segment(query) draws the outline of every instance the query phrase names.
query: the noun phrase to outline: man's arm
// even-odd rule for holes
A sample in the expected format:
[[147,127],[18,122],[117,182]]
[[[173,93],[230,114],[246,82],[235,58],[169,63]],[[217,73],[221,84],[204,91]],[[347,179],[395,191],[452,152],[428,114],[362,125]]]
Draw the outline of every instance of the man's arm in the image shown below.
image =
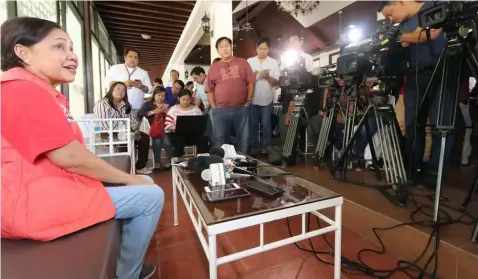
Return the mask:
[[[409,44],[423,44],[427,42],[427,40],[426,31],[421,31],[424,30],[419,27],[417,27],[417,28],[414,32],[408,33],[403,33],[400,38],[400,41]],[[431,29],[430,32],[430,37],[432,41],[437,39],[440,34],[442,30],[443,29]]]
[[214,109],[215,108],[216,108],[215,98],[214,96],[214,92],[210,91],[212,92],[207,92],[207,97],[210,107]]
[[[88,151],[88,150],[76,140],[69,144],[45,153],[45,155],[53,164],[62,168],[72,173],[74,173],[100,181],[108,183],[131,185],[136,183],[137,178],[129,174],[115,168],[103,160],[97,157],[92,153]],[[151,181],[149,184],[153,184]]]
[[149,75],[148,76],[147,71],[143,82],[143,86],[144,85],[141,89],[144,93],[151,93],[153,88],[152,83],[151,83]]

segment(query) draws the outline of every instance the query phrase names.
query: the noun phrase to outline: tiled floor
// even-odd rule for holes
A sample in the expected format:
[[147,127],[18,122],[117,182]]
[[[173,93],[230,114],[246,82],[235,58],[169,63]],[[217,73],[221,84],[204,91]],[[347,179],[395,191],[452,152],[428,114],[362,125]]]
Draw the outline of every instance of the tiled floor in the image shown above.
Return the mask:
[[[173,227],[171,172],[160,172],[153,175],[155,182],[163,188],[166,196],[166,202],[156,234],[151,243],[146,260],[157,264],[160,270],[154,279],[202,279],[208,278],[208,263],[206,257],[184,206],[181,201],[179,208],[179,227]],[[326,264],[319,262],[313,254],[302,251],[293,245],[287,246],[220,266],[218,270],[219,278],[276,279],[315,279],[326,279],[333,278],[333,268]],[[258,246],[259,227],[251,227],[245,229],[225,234],[218,237],[218,256]],[[357,252],[361,249],[366,248],[379,249],[374,244],[363,239],[352,231],[343,228],[343,255],[353,260],[357,260]],[[398,259],[390,255],[379,255],[366,252],[362,258],[365,263],[376,269],[385,269],[394,268]],[[282,220],[266,224],[265,229],[265,242],[272,242],[289,234],[286,221]],[[311,241],[315,250],[330,251],[322,237],[317,237]],[[299,227],[299,218],[293,218],[290,223],[293,233],[297,234]],[[342,278],[374,278],[361,275],[356,276],[344,273]],[[395,279],[410,278],[402,273],[390,277]],[[310,245],[306,240],[298,244],[310,249]],[[322,260],[332,261],[332,256],[321,256]],[[333,234],[328,234],[327,239],[333,244]],[[312,222],[311,227],[317,226],[316,222]]]

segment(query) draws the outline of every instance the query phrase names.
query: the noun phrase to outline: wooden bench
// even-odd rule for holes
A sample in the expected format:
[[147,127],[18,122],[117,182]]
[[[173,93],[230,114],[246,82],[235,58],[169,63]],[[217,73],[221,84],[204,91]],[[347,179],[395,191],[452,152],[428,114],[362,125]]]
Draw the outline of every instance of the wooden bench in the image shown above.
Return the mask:
[[[12,279],[114,279],[120,249],[121,237],[121,222],[117,220],[109,220],[61,238],[48,242],[42,242],[27,240],[1,240],[1,278]],[[112,165],[126,172],[130,171],[131,160],[129,156],[113,156],[101,158]]]

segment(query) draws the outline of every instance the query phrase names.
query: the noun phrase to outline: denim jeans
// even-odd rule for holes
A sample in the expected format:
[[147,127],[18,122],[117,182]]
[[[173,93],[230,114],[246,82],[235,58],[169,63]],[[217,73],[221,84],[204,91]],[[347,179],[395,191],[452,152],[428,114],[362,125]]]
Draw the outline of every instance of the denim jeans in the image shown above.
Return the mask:
[[168,164],[170,164],[172,155],[172,145],[168,136],[169,135],[166,135],[162,138],[153,138],[153,151],[155,162],[156,163],[161,163],[161,155],[162,149],[164,149],[166,153],[166,159]]
[[231,144],[231,137],[232,129],[235,128],[237,144],[236,148],[238,152],[247,153],[249,141],[249,132],[250,128],[249,123],[249,116],[250,106],[243,106],[245,107],[231,108],[215,108],[210,110],[211,121],[213,128],[213,133],[215,137],[214,145]]
[[117,279],[134,279],[139,278],[141,271],[144,258],[151,239],[156,229],[158,221],[164,205],[164,192],[160,187],[156,186],[150,177],[145,176],[144,178],[151,180],[151,185],[141,185],[114,187],[106,187],[115,207],[116,212],[115,219],[124,219],[123,222],[121,248],[116,274]]
[[271,113],[272,115],[272,103],[266,106],[252,105],[250,109],[250,128],[251,126],[250,135],[250,145],[251,151],[257,151],[259,147],[259,137],[258,139],[259,123],[262,129],[262,151],[266,150],[270,143],[272,132]]
[[[425,92],[431,77],[431,73],[423,73],[418,76],[418,81],[414,75],[408,76],[405,86],[404,98],[405,110],[406,148],[405,154],[409,156],[405,162],[411,165],[412,170],[421,169],[436,172],[438,168],[440,154],[441,140],[441,135],[433,131],[434,127],[438,122],[439,92],[439,82],[431,90],[423,103],[422,111],[418,112],[419,107],[425,97]],[[449,124],[449,120],[451,116],[454,103],[453,94],[453,90],[445,90],[445,101],[443,111],[443,124]],[[425,129],[427,118],[432,126],[432,144],[430,157],[428,162],[424,165],[423,161],[425,146]],[[453,142],[453,137],[448,132],[445,149],[444,164],[444,171],[450,164]],[[418,126],[414,125],[418,120]],[[417,116],[417,112],[422,114]]]

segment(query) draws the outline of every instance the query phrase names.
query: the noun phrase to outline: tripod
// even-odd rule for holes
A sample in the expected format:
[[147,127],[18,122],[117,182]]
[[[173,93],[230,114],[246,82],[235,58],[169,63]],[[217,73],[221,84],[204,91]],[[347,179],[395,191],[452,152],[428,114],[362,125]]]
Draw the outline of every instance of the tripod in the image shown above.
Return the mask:
[[319,136],[316,147],[315,151],[316,159],[316,164],[314,169],[318,170],[320,163],[324,161],[327,148],[329,147],[331,136],[331,131],[334,131],[335,125],[337,121],[338,112],[342,111],[338,92],[332,92],[328,99],[320,130]]
[[[467,210],[472,199],[473,198],[478,187],[478,175],[477,175],[475,180],[462,206],[462,210]],[[471,240],[476,243],[478,242],[478,218],[475,222],[475,225],[472,232]]]
[[290,114],[290,118],[287,132],[285,142],[283,147],[282,154],[283,161],[282,166],[285,167],[287,166],[287,162],[291,159],[291,156],[295,156],[295,151],[297,147],[298,133],[298,128],[300,123],[300,119],[304,114],[307,118],[307,114],[304,107],[304,94],[297,94],[291,102],[289,108],[288,114]]
[[[431,90],[434,83],[440,83],[438,106],[438,113],[436,126],[435,128],[441,136],[440,157],[439,156],[438,175],[436,185],[436,190],[434,204],[434,212],[433,219],[436,223],[438,219],[439,206],[442,181],[444,160],[447,137],[454,128],[455,125],[458,94],[460,84],[462,65],[464,59],[470,68],[473,76],[477,77],[478,69],[478,62],[475,54],[467,42],[458,35],[457,31],[449,33],[446,34],[447,43],[441,52],[438,61],[424,95],[424,100]],[[452,110],[448,120],[445,119],[445,103],[448,101],[445,93],[448,88],[453,88],[452,94],[453,100]],[[423,100],[419,107],[417,119],[424,116]],[[439,69],[441,72],[440,76],[437,75]],[[453,78],[446,78],[450,76]]]
[[[341,175],[341,179],[345,180],[347,171],[350,161],[351,150],[355,143],[363,127],[365,127],[368,143],[370,147],[373,162],[378,179],[381,177],[378,159],[375,153],[375,148],[372,137],[371,129],[368,120],[374,118],[377,125],[377,133],[381,146],[382,162],[388,186],[377,187],[382,194],[391,202],[399,206],[406,206],[408,198],[408,191],[406,188],[408,181],[404,166],[403,159],[400,136],[400,130],[393,107],[385,101],[386,96],[376,96],[372,98],[372,102],[367,108],[359,121],[358,126],[354,131],[355,118],[357,110],[358,94],[358,85],[354,85],[353,93],[349,98],[347,105],[347,110],[342,154],[331,169],[333,179],[340,167]],[[391,188],[395,192],[395,196],[386,191]]]

